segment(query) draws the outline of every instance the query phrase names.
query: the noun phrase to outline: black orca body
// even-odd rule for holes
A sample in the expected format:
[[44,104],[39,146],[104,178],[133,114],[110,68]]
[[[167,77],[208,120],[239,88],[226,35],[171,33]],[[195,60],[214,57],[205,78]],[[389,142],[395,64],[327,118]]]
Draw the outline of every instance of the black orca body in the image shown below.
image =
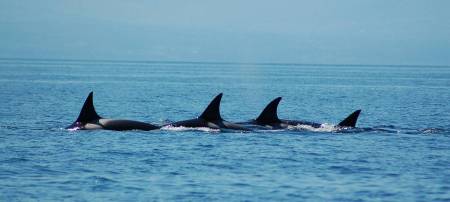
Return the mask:
[[147,123],[137,121],[129,120],[107,119],[100,117],[95,110],[93,103],[93,92],[90,93],[86,100],[76,121],[71,125],[65,128],[71,130],[92,130],[96,129],[113,130],[119,131],[128,130],[143,130],[147,131],[152,130],[159,129],[160,127]]
[[177,127],[181,127],[179,126],[191,128],[206,127],[214,129],[229,129],[234,130],[249,131],[250,129],[244,127],[238,124],[233,123],[226,121],[221,117],[220,112],[220,105],[221,99],[223,94],[221,93],[215,97],[204,111],[198,118],[187,120],[175,122],[167,125],[170,126]]
[[[282,98],[278,97],[272,101],[268,104],[257,118],[248,122],[242,123],[240,124],[251,124],[255,125],[262,126],[268,129],[284,129],[290,126],[306,125],[310,126],[314,128],[320,128],[322,124],[312,122],[296,120],[285,120],[279,119],[277,113],[277,109],[278,105]],[[358,118],[361,110],[356,110],[346,118],[334,127],[337,128],[348,128],[355,127]]]

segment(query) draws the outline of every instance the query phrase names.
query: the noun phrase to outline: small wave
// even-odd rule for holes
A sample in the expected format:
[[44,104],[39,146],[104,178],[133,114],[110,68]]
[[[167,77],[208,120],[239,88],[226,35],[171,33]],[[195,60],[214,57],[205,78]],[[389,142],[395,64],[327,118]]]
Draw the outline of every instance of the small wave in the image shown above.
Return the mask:
[[222,130],[218,129],[214,129],[206,127],[186,127],[182,126],[176,127],[172,126],[168,125],[170,126],[165,126],[161,128],[161,130],[174,131],[194,131],[211,132],[219,132]]
[[253,185],[246,183],[238,182],[236,183],[232,183],[231,186],[236,187],[250,187]]
[[34,167],[33,165],[33,170],[34,168],[37,172],[38,173],[43,173],[53,175],[63,175],[67,173],[65,171],[61,171],[55,170],[48,166],[35,165]]
[[24,158],[20,158],[12,157],[14,158],[5,159],[7,160],[0,161],[2,163],[9,163],[7,164],[12,163],[18,163],[27,162],[31,160]]
[[393,125],[380,125],[375,127],[380,128],[384,128],[393,129],[397,129],[399,128]]
[[132,152],[121,151],[113,150],[109,150],[111,151],[99,152],[102,154],[113,156],[132,156],[136,154]]
[[86,178],[91,181],[92,181],[96,184],[100,183],[105,184],[117,183],[118,181],[101,176],[91,176]]
[[237,168],[231,165],[220,163],[206,163],[204,164],[203,165],[210,168],[224,169],[229,170],[233,170]]
[[409,134],[413,135],[428,134],[447,134],[448,132],[449,131],[441,128],[426,128],[422,129],[412,128],[405,128],[393,126],[387,126],[389,127],[383,126],[374,126],[376,127],[356,128],[352,128],[348,130],[338,132],[348,132],[352,133],[371,132],[379,133],[400,134]]
[[445,133],[446,131],[445,129],[437,128],[424,128],[426,129],[421,129],[418,131],[422,134],[432,134],[441,133]]
[[0,129],[15,130],[21,129],[21,127],[15,126],[6,125],[2,125],[1,127],[0,125]]

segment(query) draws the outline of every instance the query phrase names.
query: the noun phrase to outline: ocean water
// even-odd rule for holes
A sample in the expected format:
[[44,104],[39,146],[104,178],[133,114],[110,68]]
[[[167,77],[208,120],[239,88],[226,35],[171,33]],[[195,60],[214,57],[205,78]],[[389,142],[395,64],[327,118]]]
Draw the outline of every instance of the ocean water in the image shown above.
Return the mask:
[[[107,200],[132,201],[211,201],[446,201],[450,201],[450,67],[402,66],[266,64],[114,61],[18,60],[1,59],[0,67],[0,201],[103,201]],[[323,123],[327,126],[335,124],[356,109],[362,109],[357,129],[341,132],[326,127],[319,129],[296,127],[286,130],[240,132],[173,128],[151,131],[68,131],[63,129],[75,120],[89,91],[94,91],[94,102],[98,113],[103,117],[132,119],[160,124],[193,118],[199,115],[214,96],[223,92],[221,112],[224,119],[237,122],[255,118],[272,98],[283,96],[279,109],[279,118],[305,120]]]

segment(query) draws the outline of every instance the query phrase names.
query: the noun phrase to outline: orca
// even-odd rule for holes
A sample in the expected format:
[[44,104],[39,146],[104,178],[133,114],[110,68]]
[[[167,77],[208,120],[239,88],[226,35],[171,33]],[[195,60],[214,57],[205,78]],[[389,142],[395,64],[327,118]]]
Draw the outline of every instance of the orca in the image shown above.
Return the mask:
[[130,120],[108,119],[103,118],[97,114],[94,107],[93,100],[93,92],[90,92],[84,104],[78,117],[75,122],[66,128],[70,130],[90,130],[99,129],[120,131],[129,130],[142,130],[146,131],[153,130],[161,128],[160,127],[147,123],[136,121]]
[[[278,105],[282,98],[281,97],[277,97],[268,104],[257,118],[249,121],[250,122],[242,122],[239,124],[250,124],[255,125],[262,126],[266,129],[284,129],[290,126],[306,125],[310,126],[314,128],[320,128],[322,124],[307,121],[297,120],[284,120],[278,118],[277,111]],[[334,127],[338,129],[347,128],[355,128],[357,120],[360,114],[361,110],[356,110],[347,117]]]
[[220,93],[211,101],[207,107],[203,112],[198,118],[180,121],[168,124],[165,126],[180,127],[185,127],[192,128],[205,127],[213,129],[217,129],[221,130],[226,129],[246,131],[251,131],[247,128],[238,124],[233,123],[226,121],[221,117],[220,112],[220,104],[223,93]]

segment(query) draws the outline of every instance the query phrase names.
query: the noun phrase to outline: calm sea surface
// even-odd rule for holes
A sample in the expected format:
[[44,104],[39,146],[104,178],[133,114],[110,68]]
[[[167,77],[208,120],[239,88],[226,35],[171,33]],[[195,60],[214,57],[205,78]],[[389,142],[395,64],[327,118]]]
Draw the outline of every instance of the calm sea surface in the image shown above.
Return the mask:
[[[64,200],[89,201],[119,200],[228,201],[324,201],[450,201],[450,67],[317,65],[191,63],[33,60],[10,60],[2,59],[0,65],[0,201],[60,201]],[[199,115],[214,96],[223,92],[221,111],[223,118],[229,121],[245,121],[256,117],[269,101],[279,96],[283,97],[279,107],[279,118],[305,120],[334,125],[356,109],[363,109],[356,129],[344,133],[325,129],[313,130],[294,128],[290,130],[260,131],[247,133],[197,130],[168,129],[144,132],[140,131],[117,132],[113,131],[68,131],[63,129],[75,120],[89,91],[94,91],[94,100],[97,111],[102,117],[131,119],[160,124],[193,118]]]

